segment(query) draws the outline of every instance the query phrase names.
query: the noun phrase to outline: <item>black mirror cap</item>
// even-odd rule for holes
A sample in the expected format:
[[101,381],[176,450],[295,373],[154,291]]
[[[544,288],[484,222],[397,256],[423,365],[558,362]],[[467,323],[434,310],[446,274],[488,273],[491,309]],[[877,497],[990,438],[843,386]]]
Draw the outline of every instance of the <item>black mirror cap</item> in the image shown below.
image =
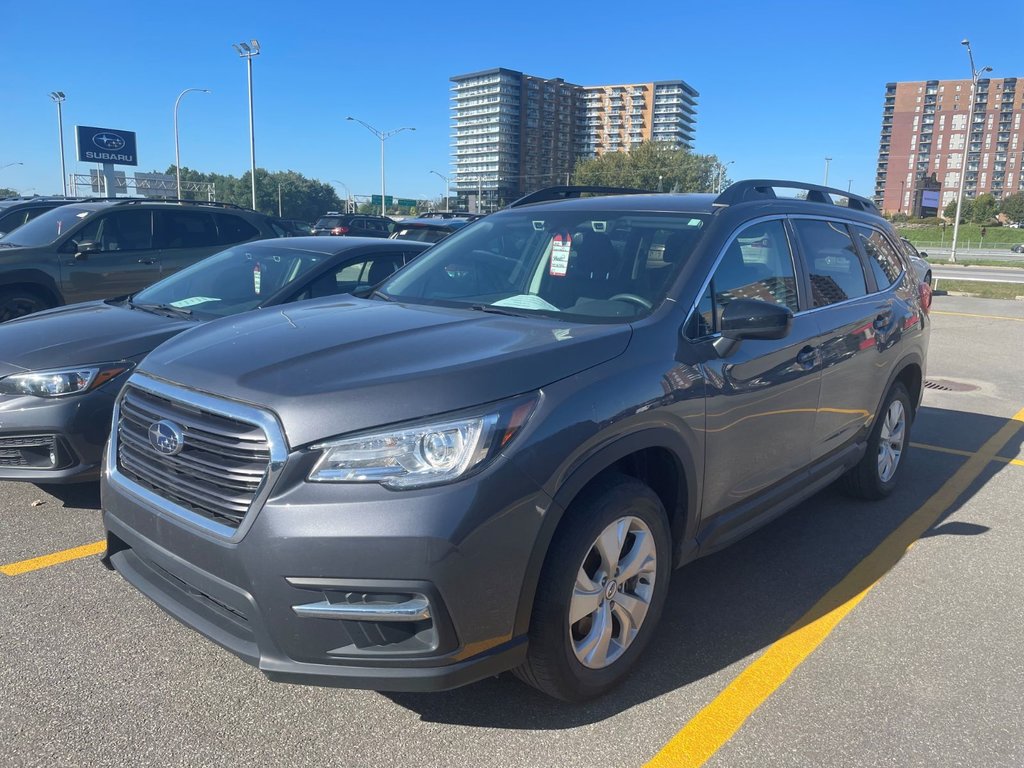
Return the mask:
[[736,299],[727,304],[721,317],[721,333],[723,337],[736,340],[750,339],[773,340],[782,339],[789,334],[793,318],[793,312],[785,306],[754,299]]
[[79,257],[100,252],[100,244],[93,241],[82,241],[76,244],[76,258]]
[[918,254],[922,259],[926,259],[929,257],[928,256],[927,252],[923,251],[919,251]]

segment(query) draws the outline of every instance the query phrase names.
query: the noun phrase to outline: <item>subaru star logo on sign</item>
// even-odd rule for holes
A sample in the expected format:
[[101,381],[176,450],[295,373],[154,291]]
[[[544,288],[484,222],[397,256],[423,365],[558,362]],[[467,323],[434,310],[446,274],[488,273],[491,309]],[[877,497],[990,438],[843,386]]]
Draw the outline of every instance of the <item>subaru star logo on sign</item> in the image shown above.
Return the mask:
[[130,131],[84,126],[76,126],[76,133],[79,161],[109,164],[137,166],[136,134]]
[[181,428],[173,422],[167,419],[153,423],[150,427],[148,432],[150,443],[159,453],[171,456],[179,454],[184,446],[184,435]]

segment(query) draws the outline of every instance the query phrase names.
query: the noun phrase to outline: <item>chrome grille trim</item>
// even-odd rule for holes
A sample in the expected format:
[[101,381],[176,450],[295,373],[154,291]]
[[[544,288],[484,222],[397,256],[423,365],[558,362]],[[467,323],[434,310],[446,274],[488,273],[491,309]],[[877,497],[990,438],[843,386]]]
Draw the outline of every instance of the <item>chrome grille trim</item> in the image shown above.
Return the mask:
[[[179,520],[203,533],[235,542],[243,537],[272,491],[287,458],[289,450],[282,428],[272,413],[249,405],[198,392],[137,372],[130,377],[114,406],[111,434],[106,453],[105,471],[108,482],[143,501],[153,512]],[[140,412],[124,399],[131,387],[181,405],[231,420],[237,428],[229,439],[252,443],[257,452],[231,450],[231,443],[218,438],[217,431],[204,432],[202,414],[196,415],[199,431],[189,431],[190,443],[203,445],[197,456],[160,457],[164,465],[152,464],[143,456],[128,454],[126,468],[144,477],[148,474],[155,475],[167,486],[168,495],[175,495],[185,501],[203,494],[216,494],[219,504],[240,518],[237,527],[223,523],[196,512],[135,481],[118,468],[121,419],[125,418],[124,442],[138,447],[142,440]],[[190,484],[180,483],[166,468],[171,467],[190,474]],[[212,476],[225,488],[202,487],[204,477]],[[214,469],[203,454],[219,457],[221,461]],[[257,466],[266,457],[265,471]],[[156,410],[148,403],[144,408],[152,412]],[[172,418],[181,418],[180,414],[166,413]]]

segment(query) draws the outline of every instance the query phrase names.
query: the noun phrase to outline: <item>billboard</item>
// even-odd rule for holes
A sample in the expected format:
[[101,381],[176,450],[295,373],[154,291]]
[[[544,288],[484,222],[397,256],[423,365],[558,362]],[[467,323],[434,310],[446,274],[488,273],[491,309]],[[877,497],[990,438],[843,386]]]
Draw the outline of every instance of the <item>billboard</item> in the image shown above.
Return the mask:
[[76,126],[76,138],[79,161],[110,164],[137,166],[136,134],[130,131],[84,126]]

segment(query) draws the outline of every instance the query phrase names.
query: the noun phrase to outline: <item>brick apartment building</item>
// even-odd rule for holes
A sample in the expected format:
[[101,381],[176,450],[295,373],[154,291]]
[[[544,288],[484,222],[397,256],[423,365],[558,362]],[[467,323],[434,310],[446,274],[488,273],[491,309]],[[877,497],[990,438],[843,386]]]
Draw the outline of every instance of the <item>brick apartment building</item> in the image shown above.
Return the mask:
[[979,79],[971,128],[968,136],[968,117],[971,93],[971,80],[938,80],[892,83],[886,84],[874,199],[885,212],[920,213],[922,191],[929,188],[938,191],[938,212],[956,197],[961,173],[965,174],[964,197],[970,199],[991,192],[997,199],[1024,190],[1021,162],[1024,139],[1021,122],[1024,111],[1024,80],[1018,85],[1017,78]]
[[454,186],[461,207],[475,211],[478,196],[484,210],[490,210],[535,189],[565,183],[579,157],[590,157],[613,151],[624,151],[645,140],[665,141],[676,147],[692,148],[698,92],[682,80],[619,85],[578,86],[559,78],[542,78],[503,68],[452,76],[452,148],[454,163]]

